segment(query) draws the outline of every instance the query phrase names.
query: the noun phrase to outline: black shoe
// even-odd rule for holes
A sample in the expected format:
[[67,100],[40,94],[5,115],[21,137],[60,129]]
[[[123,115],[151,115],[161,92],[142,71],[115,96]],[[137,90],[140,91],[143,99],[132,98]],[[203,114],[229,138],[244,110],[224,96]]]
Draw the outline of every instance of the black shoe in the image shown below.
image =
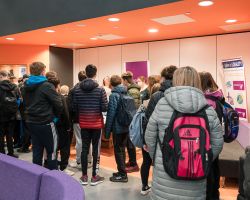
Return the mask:
[[15,158],[19,158],[19,156],[15,154],[10,154],[8,153],[7,155]]
[[22,153],[28,153],[32,152],[28,149],[21,148],[17,150],[17,152]]
[[147,186],[143,186],[141,192],[142,195],[144,196],[148,194],[151,190],[151,186],[150,188],[147,184]]
[[118,172],[119,173],[114,173],[112,177],[110,177],[110,181],[113,182],[121,182],[125,183],[128,182],[128,178],[126,174],[124,175]]

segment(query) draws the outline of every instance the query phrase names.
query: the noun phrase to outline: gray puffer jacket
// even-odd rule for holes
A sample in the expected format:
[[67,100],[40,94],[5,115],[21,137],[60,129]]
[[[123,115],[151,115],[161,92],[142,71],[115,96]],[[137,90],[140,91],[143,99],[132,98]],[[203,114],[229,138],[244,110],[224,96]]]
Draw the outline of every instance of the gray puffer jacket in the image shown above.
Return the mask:
[[[164,169],[162,161],[162,153],[157,142],[157,135],[159,131],[160,140],[163,140],[165,130],[168,125],[174,109],[183,113],[196,113],[208,104],[202,92],[198,89],[186,86],[179,86],[177,87],[173,87],[165,91],[165,97],[162,98],[157,105],[148,123],[145,135],[145,139],[148,146],[151,158],[154,158],[155,147],[156,149],[156,153],[154,170],[153,174],[152,193],[151,198],[154,200],[206,200],[206,180],[196,181],[189,181],[177,180],[170,178]],[[212,107],[209,107],[206,111],[208,118],[211,131],[211,144],[214,157],[215,159],[219,154],[223,147],[223,139],[222,128],[216,113]]]

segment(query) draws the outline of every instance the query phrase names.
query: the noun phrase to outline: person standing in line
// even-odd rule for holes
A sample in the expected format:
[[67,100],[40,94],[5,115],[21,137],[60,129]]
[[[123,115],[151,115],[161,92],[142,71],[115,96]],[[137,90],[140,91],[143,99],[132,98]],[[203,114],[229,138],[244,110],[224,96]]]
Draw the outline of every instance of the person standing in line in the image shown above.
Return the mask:
[[30,66],[30,76],[28,80],[24,83],[24,93],[25,109],[24,113],[26,122],[32,138],[33,163],[42,166],[43,160],[43,153],[45,149],[47,156],[47,160],[46,167],[51,170],[58,169],[57,162],[57,149],[58,139],[57,132],[54,120],[55,118],[60,116],[63,106],[62,101],[53,84],[49,83],[45,75],[46,66],[40,62],[33,62]]
[[117,173],[113,173],[113,176],[109,178],[111,182],[128,182],[128,178],[127,175],[125,161],[126,163],[126,156],[125,149],[127,142],[127,141],[129,134],[129,127],[125,127],[120,125],[116,117],[120,99],[121,94],[127,94],[127,89],[121,84],[122,82],[122,78],[117,75],[112,75],[111,80],[112,92],[109,99],[107,118],[105,129],[105,138],[109,139],[112,131],[113,135],[114,151],[118,172]]
[[22,120],[23,128],[23,133],[24,133],[22,138],[21,139],[22,143],[21,148],[18,149],[17,152],[22,153],[28,153],[30,152],[29,148],[31,145],[31,140],[30,131],[28,129],[27,125],[25,121],[25,117],[24,113],[25,107],[25,103],[23,99],[24,87],[24,83],[28,80],[29,76],[28,74],[24,74],[22,78],[22,82],[19,84],[21,97],[20,112]]
[[[124,86],[127,87],[127,91],[130,96],[133,97],[137,109],[139,108],[141,104],[140,91],[140,87],[136,84],[134,83],[133,78],[133,73],[129,71],[127,72],[122,74],[122,81]],[[129,161],[130,162],[126,163],[126,169],[127,173],[137,172],[139,171],[139,167],[137,163],[136,156],[136,149],[129,137],[128,136],[127,143],[127,149],[129,157]]]
[[1,70],[0,73],[0,111],[1,109],[0,116],[0,153],[6,154],[5,153],[5,147],[4,149],[5,143],[4,139],[6,135],[7,148],[8,150],[8,155],[17,158],[19,157],[15,154],[14,155],[13,141],[13,137],[15,124],[16,116],[18,109],[18,105],[17,101],[19,97],[18,96],[17,88],[15,84],[12,83],[9,79],[9,74],[6,70]]
[[150,91],[148,90],[148,86],[146,82],[146,78],[143,76],[141,76],[137,78],[137,83],[140,88],[141,88],[140,91],[141,98],[142,104],[144,100],[148,100],[150,97]]
[[[151,98],[145,113],[146,119],[150,119],[151,116],[157,104],[162,97],[164,97],[164,92],[171,87],[172,87],[172,83],[173,75],[177,67],[172,65],[167,67],[166,67],[162,70],[161,75],[161,86],[159,90],[151,95]],[[143,141],[144,145],[142,149],[143,161],[141,168],[141,175],[142,187],[141,194],[143,195],[147,195],[150,191],[151,189],[148,184],[148,180],[150,168],[152,164],[152,160],[148,152],[148,148],[145,141],[145,137],[143,137]],[[147,124],[146,122],[144,126],[144,131],[146,128]],[[158,84],[157,82],[155,85]]]
[[103,79],[103,87],[105,90],[107,95],[107,99],[109,99],[110,94],[111,96],[110,82],[110,78],[111,77],[107,76]]
[[68,99],[69,87],[65,85],[62,85],[60,89],[60,95],[62,99],[63,105],[63,111],[59,118],[59,120],[57,124],[56,125],[58,132],[59,140],[58,149],[60,153],[61,157],[61,159],[59,162],[60,166],[60,170],[71,176],[73,176],[75,173],[67,168],[70,155],[70,134],[69,132],[71,125],[69,114],[68,103]]
[[[202,89],[204,93],[207,100],[207,103],[214,108],[217,113],[219,119],[222,124],[223,116],[222,109],[218,108],[217,109],[216,101],[218,101],[222,103],[226,100],[225,99],[222,92],[219,88],[212,76],[211,73],[207,72],[203,72],[199,73],[200,76]],[[210,172],[207,178],[207,194],[206,199],[209,200],[219,200],[220,198],[220,194],[219,190],[220,186],[220,174],[219,161],[219,157],[218,157],[213,161]]]
[[210,130],[210,141],[212,154],[214,159],[219,155],[223,147],[223,136],[221,124],[214,109],[210,107],[207,108],[207,101],[201,89],[200,77],[197,71],[191,67],[183,67],[176,70],[173,77],[173,87],[169,88],[164,94],[164,97],[159,101],[150,118],[148,123],[145,135],[145,139],[149,152],[150,156],[154,161],[154,167],[151,198],[153,200],[163,199],[174,200],[178,199],[185,200],[195,199],[196,200],[206,200],[206,179],[191,181],[193,180],[180,180],[171,178],[164,168],[163,163],[162,151],[159,142],[162,142],[165,135],[165,131],[169,124],[175,110],[181,113],[188,114],[196,113],[206,108],[205,110],[208,119],[208,123]]
[[[79,117],[78,113],[74,112],[73,109],[73,99],[76,88],[80,86],[80,83],[87,78],[85,71],[80,71],[78,74],[78,80],[79,82],[69,91],[68,98],[69,105],[70,117],[72,121],[73,125],[73,131],[75,136],[76,142],[76,147],[75,145],[76,151],[76,161],[70,163],[69,166],[73,168],[76,168],[81,169],[81,160],[82,144],[81,133],[81,129],[79,125]],[[90,155],[88,161],[91,162],[92,158],[91,153],[88,154]]]
[[73,98],[73,109],[79,116],[79,124],[81,128],[82,148],[81,158],[82,170],[82,176],[80,179],[80,183],[83,185],[88,185],[88,176],[87,172],[88,164],[88,157],[90,145],[92,143],[93,166],[92,171],[91,185],[94,186],[103,182],[105,178],[97,175],[96,166],[97,166],[99,141],[101,136],[101,131],[104,126],[103,117],[102,112],[107,112],[107,96],[105,90],[101,87],[98,84],[95,80],[97,72],[96,66],[90,64],[86,66],[85,70],[88,78],[82,81],[79,86],[75,90]]

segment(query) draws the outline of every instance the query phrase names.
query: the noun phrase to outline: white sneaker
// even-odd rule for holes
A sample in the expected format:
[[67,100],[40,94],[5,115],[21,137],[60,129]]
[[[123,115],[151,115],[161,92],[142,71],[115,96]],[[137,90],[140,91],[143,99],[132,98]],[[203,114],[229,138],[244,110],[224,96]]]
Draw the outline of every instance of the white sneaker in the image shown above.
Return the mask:
[[79,164],[76,162],[70,162],[69,165],[69,167],[74,168],[81,169],[81,164]]
[[72,176],[76,173],[66,168],[67,169],[63,170],[63,172],[70,176]]

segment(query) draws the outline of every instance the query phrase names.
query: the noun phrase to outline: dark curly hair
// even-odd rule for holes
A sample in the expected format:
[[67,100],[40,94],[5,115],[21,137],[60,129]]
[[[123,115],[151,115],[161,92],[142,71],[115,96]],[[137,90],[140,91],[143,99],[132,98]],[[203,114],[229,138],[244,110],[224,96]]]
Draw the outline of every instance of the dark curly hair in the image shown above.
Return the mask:
[[161,73],[161,77],[165,78],[167,80],[172,80],[173,79],[173,75],[175,71],[177,68],[176,66],[172,65],[169,66],[164,68]]

